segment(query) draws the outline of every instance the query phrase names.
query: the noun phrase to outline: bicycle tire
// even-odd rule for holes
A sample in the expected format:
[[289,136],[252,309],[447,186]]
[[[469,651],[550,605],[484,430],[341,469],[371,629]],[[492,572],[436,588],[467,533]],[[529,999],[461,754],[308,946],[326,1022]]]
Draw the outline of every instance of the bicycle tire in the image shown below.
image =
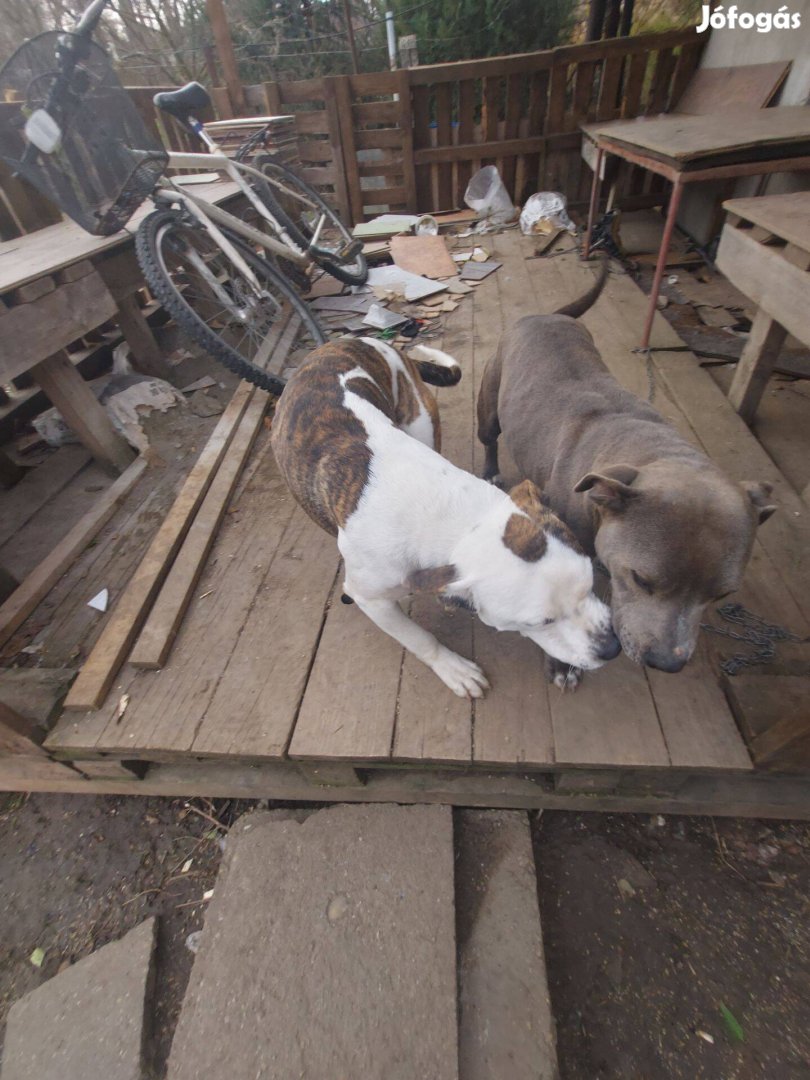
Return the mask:
[[[334,210],[328,205],[316,190],[287,166],[279,162],[271,155],[259,155],[252,161],[252,166],[261,172],[264,165],[271,165],[280,172],[291,186],[298,188],[317,205],[345,241],[349,244],[353,238]],[[244,179],[253,186],[256,192],[298,246],[305,250],[309,248],[311,233],[308,237],[298,223],[289,215],[276,196],[272,185],[256,182],[251,174],[245,172]],[[353,271],[338,261],[313,253],[312,259],[322,268],[344,284],[353,285],[364,285],[368,278],[368,266],[362,251],[354,259],[357,269]]]
[[[135,240],[136,254],[145,279],[154,296],[170,314],[180,329],[218,361],[240,377],[277,396],[281,394],[286,384],[284,380],[256,366],[234,349],[202,319],[184,297],[164,268],[159,249],[164,227],[204,230],[195,224],[191,224],[176,210],[156,210],[145,218],[138,227]],[[271,283],[281,293],[299,315],[317,345],[325,343],[325,335],[308,307],[282,276],[237,236],[223,230],[257,275],[266,283]]]

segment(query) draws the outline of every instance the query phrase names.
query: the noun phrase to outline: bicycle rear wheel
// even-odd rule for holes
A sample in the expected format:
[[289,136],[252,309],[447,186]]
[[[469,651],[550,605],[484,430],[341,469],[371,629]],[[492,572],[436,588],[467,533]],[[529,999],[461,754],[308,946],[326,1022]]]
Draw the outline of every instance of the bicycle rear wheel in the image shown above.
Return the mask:
[[203,227],[174,210],[158,210],[143,219],[136,236],[136,253],[144,276],[153,293],[187,335],[233,372],[271,393],[280,394],[285,384],[277,371],[267,371],[268,363],[277,368],[279,353],[289,354],[300,349],[313,349],[327,339],[310,310],[284,278],[238,237],[225,233],[261,283],[259,289]]
[[361,285],[367,281],[368,269],[365,257],[348,229],[319,193],[291,169],[275,160],[272,155],[259,155],[251,164],[267,178],[263,183],[247,172],[244,177],[299,246],[308,249],[320,219],[324,219],[312,257],[317,264],[346,285]]

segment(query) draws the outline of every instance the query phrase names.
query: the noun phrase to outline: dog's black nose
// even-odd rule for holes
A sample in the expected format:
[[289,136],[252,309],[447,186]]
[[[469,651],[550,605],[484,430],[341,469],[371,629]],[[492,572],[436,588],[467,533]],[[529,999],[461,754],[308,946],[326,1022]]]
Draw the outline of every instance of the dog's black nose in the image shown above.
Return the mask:
[[645,666],[649,666],[658,670],[669,673],[676,673],[681,671],[687,662],[687,658],[682,657],[678,657],[672,654],[659,655],[653,650],[647,650],[642,657],[642,662]]
[[621,645],[619,639],[611,629],[605,634],[601,636],[598,643],[597,656],[599,660],[606,661],[614,659],[621,651]]

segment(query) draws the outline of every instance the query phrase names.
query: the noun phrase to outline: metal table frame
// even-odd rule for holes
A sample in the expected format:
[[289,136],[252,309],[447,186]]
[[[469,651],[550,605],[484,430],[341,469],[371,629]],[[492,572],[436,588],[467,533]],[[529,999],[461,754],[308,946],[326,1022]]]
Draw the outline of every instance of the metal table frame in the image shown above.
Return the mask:
[[671,159],[663,160],[628,144],[600,134],[590,135],[586,133],[584,138],[593,138],[596,144],[596,153],[583,258],[587,258],[590,253],[592,232],[600,195],[602,166],[605,155],[610,153],[667,179],[673,185],[655,271],[648,310],[640,347],[648,350],[653,322],[657,308],[657,300],[684,187],[691,183],[771,174],[780,172],[810,170],[810,157],[803,156],[727,164],[710,167],[689,169]]

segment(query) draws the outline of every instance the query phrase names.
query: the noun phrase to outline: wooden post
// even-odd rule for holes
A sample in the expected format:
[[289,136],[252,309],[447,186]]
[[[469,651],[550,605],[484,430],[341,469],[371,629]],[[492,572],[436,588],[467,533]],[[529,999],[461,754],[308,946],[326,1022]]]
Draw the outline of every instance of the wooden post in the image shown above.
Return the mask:
[[344,15],[346,26],[346,32],[348,39],[352,57],[353,71],[355,74],[359,74],[359,67],[357,51],[354,35],[351,6],[350,0],[343,0]]
[[237,116],[246,116],[247,109],[243,86],[239,77],[236,57],[225,11],[223,0],[206,0],[206,9],[213,33],[219,60],[222,68],[232,107]]
[[758,405],[774,367],[788,332],[764,311],[760,309],[753,320],[748,340],[743,349],[728,395],[731,403],[747,424],[751,425]]
[[80,440],[100,463],[115,473],[122,473],[134,459],[134,453],[125,440],[115,431],[107,414],[72,363],[66,352],[61,350],[31,368],[32,376]]
[[165,359],[140,308],[136,294],[132,294],[118,300],[117,320],[124,337],[132,352],[135,367],[139,372],[168,381],[172,379],[172,371]]

